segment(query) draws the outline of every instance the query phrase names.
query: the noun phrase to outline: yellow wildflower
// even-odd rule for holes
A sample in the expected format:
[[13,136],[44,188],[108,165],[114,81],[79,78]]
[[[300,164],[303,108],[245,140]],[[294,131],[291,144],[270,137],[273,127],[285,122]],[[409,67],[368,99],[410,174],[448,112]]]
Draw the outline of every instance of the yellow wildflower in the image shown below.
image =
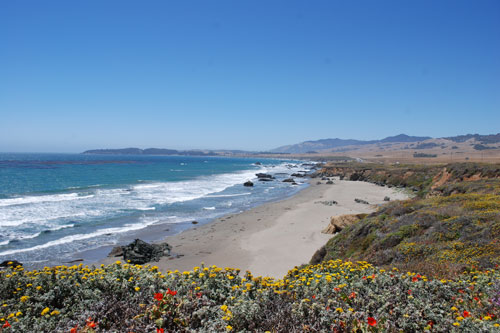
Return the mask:
[[43,309],[41,313],[42,316],[46,315],[46,314],[51,310],[47,307]]
[[461,325],[457,322],[456,322],[454,323],[453,324],[453,325],[458,327],[459,326]]
[[29,296],[21,296],[20,301],[23,302],[27,301],[29,298]]
[[139,291],[140,289],[140,287],[135,287],[135,289],[134,287],[135,291]]
[[227,331],[231,331],[233,329],[232,326],[228,325],[227,324],[226,329]]
[[60,311],[56,310],[53,310],[50,315],[52,316],[60,314]]

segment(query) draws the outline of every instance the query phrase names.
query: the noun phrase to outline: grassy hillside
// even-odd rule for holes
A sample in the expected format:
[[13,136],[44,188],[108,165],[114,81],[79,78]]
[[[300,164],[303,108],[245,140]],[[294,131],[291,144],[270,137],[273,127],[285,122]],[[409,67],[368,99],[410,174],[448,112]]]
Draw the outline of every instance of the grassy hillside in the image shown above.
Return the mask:
[[332,259],[366,260],[378,266],[394,266],[404,269],[417,270],[433,276],[449,276],[474,266],[483,269],[494,267],[500,263],[500,169],[498,165],[467,164],[455,164],[443,166],[379,166],[367,167],[366,165],[330,166],[321,171],[320,175],[339,175],[347,179],[366,180],[382,184],[411,188],[417,195],[415,199],[389,203],[357,223],[346,228],[331,239],[315,257],[313,262]]

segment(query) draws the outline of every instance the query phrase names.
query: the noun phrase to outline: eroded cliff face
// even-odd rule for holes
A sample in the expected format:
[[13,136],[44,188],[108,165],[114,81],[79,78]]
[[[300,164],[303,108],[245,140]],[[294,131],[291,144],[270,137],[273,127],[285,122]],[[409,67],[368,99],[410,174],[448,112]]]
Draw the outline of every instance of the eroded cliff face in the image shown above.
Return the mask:
[[420,197],[446,195],[469,192],[465,189],[454,185],[465,182],[474,182],[491,179],[500,179],[500,166],[497,164],[459,163],[444,165],[427,166],[421,165],[384,165],[351,163],[349,164],[330,164],[317,171],[314,176],[321,177],[338,177],[343,180],[371,182],[383,186],[392,186],[406,188],[413,191]]

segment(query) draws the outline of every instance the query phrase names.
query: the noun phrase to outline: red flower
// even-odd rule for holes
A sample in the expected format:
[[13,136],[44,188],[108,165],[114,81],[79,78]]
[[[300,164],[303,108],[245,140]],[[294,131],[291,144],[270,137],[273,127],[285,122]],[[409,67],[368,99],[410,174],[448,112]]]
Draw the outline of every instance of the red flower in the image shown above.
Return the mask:
[[466,318],[470,316],[470,313],[467,311],[463,311],[463,317]]
[[87,322],[86,326],[91,328],[95,328],[97,325],[97,323],[91,320],[93,319],[89,317],[87,320]]
[[434,323],[432,320],[428,322],[428,324],[432,329],[434,324]]
[[201,298],[202,297],[202,293],[200,292],[198,293],[196,293],[197,298]]
[[70,333],[77,333],[77,329],[78,325],[76,325],[76,326],[70,329]]
[[7,320],[4,325],[3,324],[2,328],[6,328],[11,327],[11,326]]
[[174,296],[177,294],[177,291],[173,291],[169,289],[167,289],[167,294]]
[[352,299],[356,297],[356,293],[354,292],[352,292],[349,296],[350,299]]
[[335,286],[334,291],[339,292],[340,290],[341,289],[336,287]]
[[464,290],[460,289],[457,291],[462,294],[464,293]]
[[413,277],[412,280],[412,282],[417,282],[418,280],[418,278],[417,277]]
[[160,301],[162,300],[164,295],[161,293],[155,293],[154,298],[155,299],[159,301]]
[[368,317],[367,321],[368,323],[368,325],[373,326],[375,326],[377,323],[376,319],[372,317]]
[[315,299],[317,297],[314,295],[312,295],[312,299]]
[[417,278],[421,278],[422,276],[419,274],[416,275]]
[[157,328],[157,333],[164,333],[164,329],[163,328],[159,328],[158,330]]
[[367,279],[366,276],[363,276],[362,279],[366,280]]
[[479,298],[478,297],[474,297],[474,300],[479,301]]
[[412,294],[412,291],[410,290],[409,289],[407,293],[410,295]]

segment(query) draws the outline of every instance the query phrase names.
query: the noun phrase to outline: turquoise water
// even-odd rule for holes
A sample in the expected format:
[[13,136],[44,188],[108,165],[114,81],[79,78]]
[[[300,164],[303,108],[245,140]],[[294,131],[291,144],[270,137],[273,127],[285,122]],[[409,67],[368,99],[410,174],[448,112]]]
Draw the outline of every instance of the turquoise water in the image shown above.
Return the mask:
[[[76,254],[102,247],[125,243],[139,235],[149,241],[154,241],[192,226],[193,219],[202,224],[220,216],[245,210],[259,204],[289,196],[307,185],[303,184],[296,186],[280,181],[301,170],[307,171],[306,167],[292,161],[212,157],[100,155],[62,154],[0,154],[0,260],[13,259],[29,264],[55,264],[74,259]],[[255,174],[259,172],[272,173],[277,179],[271,182],[257,182]],[[248,180],[254,181],[255,187],[245,187],[241,184]]]

